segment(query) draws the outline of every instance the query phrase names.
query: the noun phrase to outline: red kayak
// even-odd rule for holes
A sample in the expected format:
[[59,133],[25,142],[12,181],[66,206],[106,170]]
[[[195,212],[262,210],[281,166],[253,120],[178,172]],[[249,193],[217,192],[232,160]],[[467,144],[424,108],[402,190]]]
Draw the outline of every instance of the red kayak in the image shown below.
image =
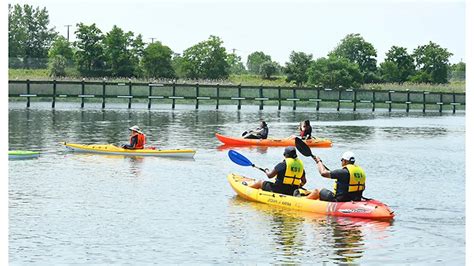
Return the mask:
[[[286,138],[280,139],[269,138],[267,139],[245,139],[241,137],[234,137],[226,136],[216,133],[216,138],[223,143],[227,145],[242,146],[295,146],[295,138],[294,136]],[[332,141],[328,139],[314,138],[309,139],[304,141],[308,146],[313,147],[332,147]]]

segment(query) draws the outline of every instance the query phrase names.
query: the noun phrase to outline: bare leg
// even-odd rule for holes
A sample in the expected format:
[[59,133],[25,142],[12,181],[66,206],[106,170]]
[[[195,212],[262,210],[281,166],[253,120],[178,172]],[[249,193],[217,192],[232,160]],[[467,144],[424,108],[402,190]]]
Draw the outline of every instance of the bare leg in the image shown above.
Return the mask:
[[247,185],[252,188],[259,189],[262,187],[263,182],[264,181],[260,180],[255,182],[252,184]]
[[306,198],[315,200],[319,199],[319,191],[320,190],[316,189],[307,196],[306,197]]

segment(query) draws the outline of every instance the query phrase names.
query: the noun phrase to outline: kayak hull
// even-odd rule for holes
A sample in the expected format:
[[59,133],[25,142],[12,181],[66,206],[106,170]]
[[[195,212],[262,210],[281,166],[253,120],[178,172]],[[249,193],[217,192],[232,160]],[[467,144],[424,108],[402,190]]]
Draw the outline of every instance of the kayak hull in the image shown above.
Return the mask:
[[229,174],[227,177],[228,181],[235,192],[241,197],[248,200],[286,208],[301,211],[332,216],[362,218],[384,220],[392,220],[394,217],[394,213],[388,206],[377,200],[367,200],[355,202],[330,202],[318,200],[313,200],[302,197],[297,197],[270,192],[252,188],[244,184],[252,182],[256,180],[235,174]]
[[[265,139],[245,139],[243,138],[226,136],[216,133],[215,135],[218,140],[227,145],[242,146],[295,146],[295,140],[294,142],[295,137],[291,137],[282,139],[271,139],[273,138]],[[309,140],[303,140],[307,145],[311,147],[332,147],[332,141],[328,139],[314,138]]]
[[142,156],[165,157],[193,158],[196,151],[188,149],[172,149],[168,150],[150,149],[144,149],[134,150],[124,149],[120,147],[110,144],[85,145],[81,144],[63,143],[68,150],[76,152],[96,153],[101,154],[119,155],[134,156]]
[[40,155],[40,153],[35,151],[14,150],[13,150],[12,151],[8,151],[8,153],[9,159],[16,160],[27,159],[31,159],[38,158]]

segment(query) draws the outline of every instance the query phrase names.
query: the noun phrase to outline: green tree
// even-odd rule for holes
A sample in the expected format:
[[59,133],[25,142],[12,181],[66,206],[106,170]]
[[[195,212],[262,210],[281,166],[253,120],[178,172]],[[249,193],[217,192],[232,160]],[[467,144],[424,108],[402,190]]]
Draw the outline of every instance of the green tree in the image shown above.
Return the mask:
[[365,41],[363,37],[359,34],[349,34],[343,39],[341,41],[334,50],[329,53],[329,56],[335,56],[345,58],[352,62],[357,64],[364,77],[364,82],[367,83],[378,82],[378,78],[376,74],[377,70],[377,64],[376,60],[377,54],[375,49],[371,43]]
[[230,68],[227,58],[228,56],[225,49],[222,45],[223,43],[219,37],[213,36],[211,35],[207,40],[199,43],[185,50],[182,57],[181,66],[180,66],[185,76],[185,77],[195,79],[201,78],[206,79],[219,79],[228,77]]
[[272,75],[276,74],[278,72],[279,68],[279,64],[275,62],[269,61],[265,61],[267,62],[263,62],[260,66],[260,70],[259,72],[262,77],[266,79],[270,79]]
[[250,54],[247,58],[247,68],[249,72],[255,74],[259,74],[260,72],[260,68],[261,64],[268,61],[272,62],[271,56],[267,55],[260,51],[258,51]]
[[465,81],[466,71],[466,65],[463,61],[459,62],[459,63],[451,65],[449,69],[449,80],[456,81]]
[[382,76],[382,80],[386,82],[396,82],[401,83],[400,81],[401,79],[399,70],[396,63],[392,61],[386,61],[380,64],[380,71]]
[[77,28],[75,32],[77,40],[74,45],[77,49],[75,54],[75,58],[80,72],[84,75],[94,75],[93,71],[95,70],[95,74],[100,74],[104,69],[105,64],[104,61],[105,57],[104,52],[102,41],[104,37],[100,29],[96,27],[95,23],[89,26],[82,23],[78,23]]
[[67,41],[65,37],[59,35],[55,40],[50,48],[48,52],[48,58],[53,58],[59,55],[63,56],[65,60],[69,61],[73,59],[73,51],[71,47],[71,44]]
[[[414,50],[413,55],[415,62],[417,72],[416,75],[421,76],[426,76],[427,73],[430,77],[428,82],[433,83],[447,83],[448,81],[447,76],[448,78],[449,58],[453,55],[447,49],[443,48],[437,44],[430,41],[429,44],[425,45],[419,46]],[[424,72],[423,74],[419,72]]]
[[382,75],[384,80],[390,82],[397,82],[401,84],[409,79],[415,72],[415,67],[413,58],[408,53],[406,48],[396,46],[392,46],[386,54],[386,59],[381,65],[381,69]]
[[132,63],[135,67],[134,71],[134,75],[138,77],[142,77],[144,73],[144,70],[141,65],[140,62],[144,56],[145,44],[143,41],[143,38],[141,34],[138,34],[137,37],[132,40],[130,51],[131,51],[131,59]]
[[46,8],[41,9],[38,7],[35,8],[31,5],[24,4],[23,6],[17,4],[14,6],[8,5],[9,13],[9,57],[17,58],[21,58],[25,67],[41,68],[46,66],[48,51],[53,40],[57,34],[54,30],[54,28],[48,28],[49,22],[49,15]]
[[157,77],[170,78],[175,78],[175,72],[172,65],[172,59],[173,51],[167,46],[163,45],[158,41],[148,45],[144,50],[142,61],[143,68],[147,77],[152,77],[159,78]]
[[112,76],[128,77],[132,76],[138,66],[138,60],[133,60],[132,55],[131,47],[134,39],[132,32],[125,32],[120,28],[114,25],[111,31],[106,34],[103,40],[106,64],[110,71]]
[[340,85],[344,88],[359,88],[363,81],[363,76],[356,63],[351,63],[348,59],[340,57],[330,56],[327,58],[320,58],[311,64],[308,70],[308,84],[322,86],[332,88],[338,88]]
[[306,54],[302,52],[297,52],[293,51],[290,55],[290,61],[285,64],[284,72],[287,76],[286,81],[289,82],[294,81],[297,86],[301,86],[307,82],[308,78],[307,71],[313,61],[312,58],[312,54]]
[[244,74],[246,71],[245,67],[242,62],[241,59],[241,57],[233,53],[229,53],[231,54],[228,54],[227,61],[230,67],[230,74]]
[[50,76],[55,77],[62,77],[66,75],[66,71],[65,71],[67,63],[67,59],[62,55],[60,54],[58,54],[50,58],[49,63],[49,68]]
[[186,77],[185,72],[183,68],[184,63],[182,62],[184,61],[182,56],[180,54],[176,53],[175,52],[172,56],[171,64],[175,73],[177,77],[184,78]]

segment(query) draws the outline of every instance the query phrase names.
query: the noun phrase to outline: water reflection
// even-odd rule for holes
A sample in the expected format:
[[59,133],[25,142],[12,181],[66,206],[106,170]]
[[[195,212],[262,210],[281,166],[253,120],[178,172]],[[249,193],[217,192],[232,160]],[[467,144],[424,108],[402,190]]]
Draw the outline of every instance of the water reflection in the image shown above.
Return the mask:
[[[261,228],[261,235],[266,236],[270,236],[272,244],[274,242],[274,251],[278,263],[297,263],[303,261],[308,255],[321,262],[330,261],[334,263],[357,263],[363,258],[366,242],[363,231],[367,231],[371,234],[377,234],[379,238],[383,238],[385,230],[393,224],[391,222],[345,217],[335,217],[291,210],[256,202],[251,202],[244,200],[237,196],[233,196],[229,201],[230,208],[234,211],[240,211],[244,207],[248,223],[254,223],[253,226]],[[241,237],[241,232],[236,232]],[[250,220],[249,217],[255,217]]]
[[[258,146],[236,146],[223,144],[217,147],[217,150],[222,151],[232,150],[236,150],[243,149],[252,151],[254,150],[261,154],[266,154],[269,148],[270,147]],[[280,148],[282,147],[277,147]]]

